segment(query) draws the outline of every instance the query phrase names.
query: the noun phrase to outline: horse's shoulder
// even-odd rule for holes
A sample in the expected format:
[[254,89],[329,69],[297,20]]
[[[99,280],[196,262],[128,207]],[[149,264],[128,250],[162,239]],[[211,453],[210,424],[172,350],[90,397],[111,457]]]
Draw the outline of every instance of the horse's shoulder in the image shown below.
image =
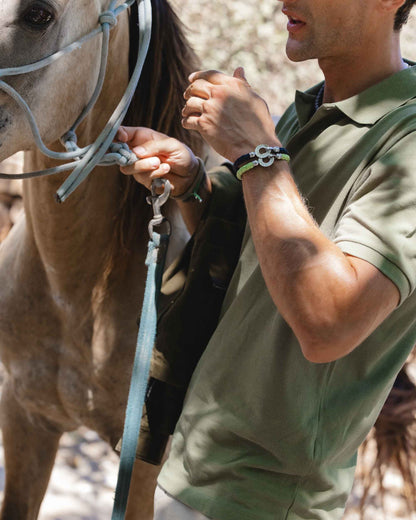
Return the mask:
[[[0,247],[0,340],[3,345],[6,337],[13,342],[23,338],[42,328],[41,315],[47,313],[51,302],[50,295],[48,291],[49,286],[47,282],[43,266],[33,242],[28,238],[27,234],[25,218],[19,220]],[[49,329],[51,324],[47,324]]]

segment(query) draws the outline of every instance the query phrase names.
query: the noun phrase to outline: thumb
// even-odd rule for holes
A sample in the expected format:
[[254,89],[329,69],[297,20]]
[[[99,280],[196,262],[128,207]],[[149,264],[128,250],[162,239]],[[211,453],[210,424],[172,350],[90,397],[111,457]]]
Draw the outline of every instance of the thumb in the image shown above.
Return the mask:
[[163,139],[166,137],[164,134],[157,132],[149,128],[143,127],[136,127],[120,126],[115,137],[120,141],[126,143],[131,147],[138,146],[142,143],[154,139],[154,140]]
[[127,131],[124,127],[120,126],[115,136],[115,140],[122,141],[120,142],[126,143],[129,139],[129,135]]
[[249,84],[245,75],[245,72],[243,67],[237,67],[234,72],[233,75],[234,78],[237,78],[242,80],[249,85]]
[[174,139],[167,137],[165,137],[158,140],[153,139],[139,144],[133,148],[133,152],[135,152],[138,157],[142,158],[156,156],[168,156],[178,151],[178,147],[180,146],[179,142]]

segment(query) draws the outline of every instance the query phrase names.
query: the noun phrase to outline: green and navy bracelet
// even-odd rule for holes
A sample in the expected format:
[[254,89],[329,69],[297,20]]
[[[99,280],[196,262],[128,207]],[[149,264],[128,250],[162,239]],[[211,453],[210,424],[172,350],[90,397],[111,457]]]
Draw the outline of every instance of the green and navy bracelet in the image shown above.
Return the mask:
[[197,158],[199,165],[198,170],[196,174],[193,182],[189,188],[182,194],[177,196],[173,196],[170,198],[184,202],[188,202],[194,199],[198,201],[198,202],[202,202],[202,199],[199,193],[201,186],[206,177],[206,172],[204,162],[198,156]]
[[281,160],[290,161],[290,157],[288,152],[285,148],[279,147],[273,147],[262,144],[256,147],[255,151],[241,156],[233,163],[234,172],[236,177],[241,181],[243,174],[257,166],[267,167],[272,165],[275,160]]

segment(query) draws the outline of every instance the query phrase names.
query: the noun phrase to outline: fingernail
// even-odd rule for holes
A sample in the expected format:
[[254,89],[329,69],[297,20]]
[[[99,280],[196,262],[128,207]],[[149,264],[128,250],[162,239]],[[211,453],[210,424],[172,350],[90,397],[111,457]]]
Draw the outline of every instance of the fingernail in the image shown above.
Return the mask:
[[143,147],[135,147],[134,146],[133,151],[137,156],[140,156],[145,155],[146,151]]
[[164,173],[168,173],[170,170],[170,166],[168,164],[164,163],[162,163],[160,169],[161,167],[161,169]]
[[157,168],[160,164],[160,160],[157,158],[154,158],[150,159],[150,166],[153,168]]

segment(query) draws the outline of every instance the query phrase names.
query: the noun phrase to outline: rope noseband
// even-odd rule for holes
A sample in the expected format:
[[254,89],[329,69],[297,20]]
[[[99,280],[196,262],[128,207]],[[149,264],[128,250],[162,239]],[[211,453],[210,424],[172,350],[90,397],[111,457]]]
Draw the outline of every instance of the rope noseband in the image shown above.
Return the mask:
[[[0,88],[16,101],[27,117],[36,145],[43,154],[51,158],[71,162],[51,168],[39,171],[19,174],[0,174],[0,178],[15,179],[24,179],[55,174],[65,171],[73,170],[56,194],[57,201],[63,202],[89,174],[95,166],[125,165],[133,163],[137,159],[134,153],[129,150],[127,145],[112,142],[119,126],[124,118],[139,81],[150,43],[152,18],[151,0],[127,0],[116,8],[117,0],[112,0],[107,10],[99,15],[99,26],[85,36],[54,53],[34,63],[17,67],[0,69],[0,77],[12,76],[29,73],[43,68],[51,64],[63,56],[81,47],[83,43],[102,33],[102,43],[100,69],[95,89],[90,100],[75,122],[67,132],[61,137],[61,141],[66,148],[67,152],[56,152],[47,148],[42,139],[35,119],[29,106],[19,93],[7,83],[0,79]],[[82,148],[78,147],[77,142],[76,129],[96,103],[103,86],[108,58],[109,41],[111,28],[116,25],[118,16],[136,1],[138,2],[139,49],[136,65],[126,90],[123,96],[103,130],[94,143]]]

